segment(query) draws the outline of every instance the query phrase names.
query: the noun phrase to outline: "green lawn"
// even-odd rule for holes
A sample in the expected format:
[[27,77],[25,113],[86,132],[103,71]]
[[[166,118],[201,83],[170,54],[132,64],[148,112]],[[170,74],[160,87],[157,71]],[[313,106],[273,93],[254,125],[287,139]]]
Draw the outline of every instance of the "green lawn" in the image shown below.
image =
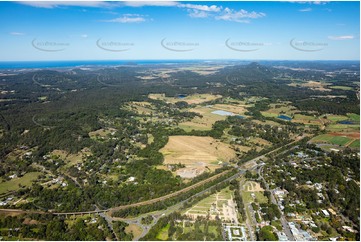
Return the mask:
[[327,115],[327,119],[331,121],[336,122],[346,120],[349,118],[347,116],[339,115]]
[[331,86],[332,89],[349,90],[352,90],[354,88],[347,86]]
[[167,226],[161,229],[157,236],[156,237],[157,239],[162,240],[168,240],[168,232],[170,225],[171,224],[167,224]]
[[263,192],[248,192],[242,191],[242,197],[245,204],[247,203],[251,203],[255,201],[254,200],[251,195],[251,193],[254,193],[256,198],[259,204],[260,203],[267,203],[267,196],[266,198],[263,194]]
[[266,117],[275,117],[275,118],[279,116],[279,114],[269,112],[265,111],[262,111],[261,114]]
[[320,135],[313,138],[312,141],[317,142],[324,142],[339,145],[344,145],[351,141],[352,139],[348,137],[337,136],[333,136],[329,134],[322,134],[324,135]]
[[229,190],[228,186],[227,188],[226,188],[222,190],[221,191],[219,195],[220,196],[221,196],[225,199],[230,199],[234,196],[232,196],[233,192]]
[[309,121],[313,120],[317,120],[318,119],[312,116],[305,115],[299,114],[295,114],[294,117],[295,120],[299,119],[306,120],[311,120]]
[[[213,194],[203,199],[194,205],[190,209],[186,209],[186,210],[190,210],[191,213],[203,214],[207,214],[213,203],[217,203],[217,206],[221,207],[223,203],[227,203],[227,201],[225,200],[220,200],[217,202],[216,197],[216,194]],[[233,192],[229,190],[228,186],[227,188],[223,189],[219,192],[219,199],[231,199]]]
[[351,120],[356,122],[360,122],[360,115],[353,113],[348,113],[347,115]]
[[358,124],[332,124],[327,126],[327,130],[332,131],[338,132],[343,131],[347,131],[354,132],[359,130],[360,129],[360,125]]
[[32,181],[36,180],[42,173],[38,172],[31,172],[24,175],[24,176],[19,178],[15,178],[11,180],[4,182],[0,183],[0,194],[2,194],[11,191],[16,191],[20,189],[19,184],[20,184],[23,186],[29,187],[32,185]]
[[360,140],[358,139],[356,140],[354,140],[349,146],[349,147],[354,148],[359,148],[360,146]]

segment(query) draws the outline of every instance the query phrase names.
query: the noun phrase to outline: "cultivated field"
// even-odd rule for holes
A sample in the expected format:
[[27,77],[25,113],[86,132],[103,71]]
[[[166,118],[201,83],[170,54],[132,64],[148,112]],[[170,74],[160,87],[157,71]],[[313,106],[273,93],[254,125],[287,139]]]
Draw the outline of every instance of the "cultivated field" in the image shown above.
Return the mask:
[[220,167],[220,163],[223,161],[228,161],[235,157],[235,152],[230,146],[210,137],[184,136],[170,136],[168,142],[165,147],[159,151],[165,156],[164,164],[176,164],[180,163],[185,165],[187,167],[176,171],[182,176],[186,178],[190,178],[193,176],[199,175],[208,169],[212,171]]

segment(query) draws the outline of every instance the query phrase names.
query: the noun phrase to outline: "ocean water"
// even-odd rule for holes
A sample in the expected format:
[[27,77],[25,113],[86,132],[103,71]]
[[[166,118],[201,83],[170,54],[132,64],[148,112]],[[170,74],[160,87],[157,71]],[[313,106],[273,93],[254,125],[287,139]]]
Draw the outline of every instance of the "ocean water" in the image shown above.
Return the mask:
[[130,65],[136,65],[165,64],[163,65],[170,64],[195,63],[204,63],[208,61],[204,60],[85,60],[83,61],[0,61],[0,69],[25,69],[48,68],[64,68],[79,67],[102,66]]

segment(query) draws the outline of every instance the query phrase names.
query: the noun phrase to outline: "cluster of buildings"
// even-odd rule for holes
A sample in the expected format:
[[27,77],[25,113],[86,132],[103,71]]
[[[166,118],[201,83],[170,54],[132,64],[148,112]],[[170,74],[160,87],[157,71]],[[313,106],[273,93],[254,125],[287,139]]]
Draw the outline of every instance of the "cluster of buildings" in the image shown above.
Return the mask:
[[223,228],[226,234],[227,240],[232,241],[247,241],[245,227],[237,225],[225,223],[223,223]]
[[9,197],[4,201],[0,201],[0,206],[5,206],[9,204],[9,201],[10,203],[13,199],[13,197]]
[[288,193],[288,191],[284,189],[275,189],[274,188],[273,193],[277,200],[278,206],[282,212],[284,209],[283,202],[285,197]]
[[307,231],[300,229],[299,230],[294,222],[289,222],[288,224],[291,230],[292,235],[293,235],[295,240],[298,241],[313,241],[317,240],[317,239],[311,236]]

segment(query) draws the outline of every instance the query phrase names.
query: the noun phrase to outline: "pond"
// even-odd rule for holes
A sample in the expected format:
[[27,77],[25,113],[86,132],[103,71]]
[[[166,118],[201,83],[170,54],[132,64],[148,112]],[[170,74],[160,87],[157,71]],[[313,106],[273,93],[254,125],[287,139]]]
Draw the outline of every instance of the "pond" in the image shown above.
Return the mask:
[[182,98],[180,99],[185,98],[188,96],[185,94],[180,94],[179,93],[178,98]]
[[279,115],[278,118],[281,119],[288,121],[291,121],[292,119],[292,118],[285,115]]
[[337,122],[340,124],[344,124],[349,125],[355,124],[355,122],[350,120],[345,120]]

